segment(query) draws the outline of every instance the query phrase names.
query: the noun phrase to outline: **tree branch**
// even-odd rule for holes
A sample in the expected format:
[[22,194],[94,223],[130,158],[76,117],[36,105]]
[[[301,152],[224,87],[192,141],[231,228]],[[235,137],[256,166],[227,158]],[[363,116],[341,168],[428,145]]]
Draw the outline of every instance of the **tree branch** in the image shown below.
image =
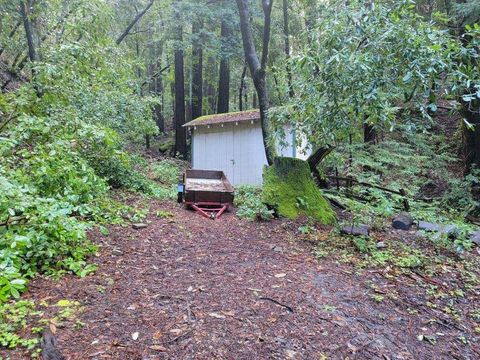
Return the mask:
[[116,44],[119,45],[129,33],[132,28],[146,13],[151,7],[153,5],[154,1],[155,0],[150,0],[150,1],[147,5],[144,10],[137,14],[136,16],[128,26],[124,32],[120,35],[116,41]]

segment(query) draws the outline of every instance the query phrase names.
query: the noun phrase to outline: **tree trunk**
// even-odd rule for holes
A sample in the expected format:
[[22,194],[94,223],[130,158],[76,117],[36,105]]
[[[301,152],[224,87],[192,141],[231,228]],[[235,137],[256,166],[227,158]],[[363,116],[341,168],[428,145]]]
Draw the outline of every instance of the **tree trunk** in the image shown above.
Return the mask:
[[266,67],[268,56],[268,51],[270,36],[271,14],[273,0],[262,0],[262,6],[264,14],[263,44],[261,62],[258,58],[256,51],[250,22],[250,18],[248,6],[248,0],[236,0],[240,17],[240,25],[245,56],[258,96],[263,140],[268,165],[273,165],[275,154],[275,147],[270,145],[270,139],[268,119],[268,110],[269,106],[268,91],[266,84]]
[[160,103],[154,105],[153,110],[153,116],[158,128],[160,132],[165,132],[163,109],[161,101],[163,94],[163,82],[160,74],[156,74],[153,72],[159,72],[161,67],[161,63],[163,51],[163,43],[159,42],[153,46],[153,60],[155,64],[150,71],[150,92],[156,97],[157,97]]
[[284,52],[285,50],[286,64],[286,68],[287,78],[289,97],[292,99],[294,96],[292,81],[292,76],[290,66],[290,56],[291,58],[290,51],[289,27],[288,8],[288,0],[283,0],[283,23],[285,43]]
[[192,29],[192,35],[196,36],[194,40],[192,51],[192,90],[191,109],[191,113],[192,119],[202,116],[203,90],[203,51],[201,39],[199,37],[199,33],[203,26],[202,20],[198,20],[193,22]]
[[216,97],[215,86],[213,85],[215,82],[215,78],[212,78],[213,75],[217,73],[217,68],[215,59],[212,55],[208,59],[208,63],[207,65],[209,77],[208,79],[205,79],[206,85],[206,93],[208,101],[209,109],[208,108],[208,113],[214,113],[216,109]]
[[373,125],[371,125],[366,122],[363,124],[364,138],[364,142],[367,143],[375,143],[376,141],[376,131]]
[[[177,43],[175,44],[174,59],[175,67],[174,71],[175,85],[174,84],[175,92],[175,110],[174,114],[175,128],[175,153],[180,155],[181,157],[186,158],[187,153],[186,134],[186,130],[183,126],[185,123],[185,100],[184,77],[184,56],[182,47],[183,35],[183,28],[181,25],[176,28],[177,38]],[[178,21],[178,14],[177,19]]]
[[230,35],[230,27],[227,19],[223,19],[221,25],[221,32],[222,44],[221,57],[219,71],[218,96],[217,113],[227,113],[229,110],[229,103],[230,77],[229,54],[228,43]]
[[38,60],[38,55],[34,40],[33,27],[30,18],[32,4],[31,0],[27,0],[29,1],[22,2],[20,6],[20,10],[23,22],[25,32],[27,41],[29,59],[33,62]]
[[471,126],[464,124],[462,125],[463,139],[463,147],[465,163],[465,174],[469,174],[473,168],[480,169],[480,100],[472,100],[472,102],[466,102],[462,101],[462,115]]
[[[247,70],[247,65],[244,65],[241,77],[240,85],[239,90],[239,111],[243,111],[243,96],[245,89],[245,78]],[[245,102],[246,104],[246,101]]]

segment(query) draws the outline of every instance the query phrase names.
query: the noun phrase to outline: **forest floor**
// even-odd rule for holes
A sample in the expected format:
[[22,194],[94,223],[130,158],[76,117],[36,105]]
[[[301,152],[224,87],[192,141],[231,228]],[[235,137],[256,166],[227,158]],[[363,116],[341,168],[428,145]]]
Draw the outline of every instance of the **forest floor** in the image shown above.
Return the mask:
[[[95,274],[82,278],[68,275],[58,280],[42,277],[33,280],[23,298],[32,299],[44,306],[44,317],[51,319],[60,351],[69,359],[347,359],[480,359],[479,325],[472,316],[480,309],[478,281],[457,295],[457,286],[468,286],[462,275],[478,277],[462,264],[457,272],[449,270],[435,278],[413,272],[400,272],[389,266],[359,269],[353,261],[344,261],[341,256],[314,257],[311,242],[299,241],[295,231],[295,223],[279,220],[258,223],[241,220],[232,214],[226,214],[213,222],[172,202],[153,202],[146,220],[148,227],[137,230],[130,227],[112,226],[107,236],[93,230],[89,236],[101,247],[94,261],[99,266]],[[27,353],[18,349],[7,352],[1,349],[0,357],[15,359],[29,358]]]

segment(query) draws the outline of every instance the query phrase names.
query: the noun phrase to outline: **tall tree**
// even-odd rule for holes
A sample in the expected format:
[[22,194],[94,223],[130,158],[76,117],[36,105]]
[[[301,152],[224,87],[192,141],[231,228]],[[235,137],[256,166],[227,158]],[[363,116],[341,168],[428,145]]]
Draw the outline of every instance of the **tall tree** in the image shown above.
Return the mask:
[[[187,154],[186,129],[182,126],[185,124],[185,99],[184,76],[184,52],[182,47],[183,37],[183,26],[180,17],[178,8],[174,8],[174,13],[177,24],[175,32],[176,32],[176,41],[174,53],[174,87],[175,107],[174,112],[175,134],[175,153],[180,155],[181,157],[186,158]],[[175,3],[178,4],[179,0]]]
[[192,88],[191,111],[192,120],[202,115],[203,91],[203,49],[201,35],[203,24],[203,20],[198,19],[192,23],[193,46],[192,49]]
[[290,32],[289,27],[288,4],[288,0],[283,0],[283,18],[284,40],[284,49],[286,60],[286,67],[287,81],[289,97],[292,98],[294,97],[294,92],[292,82],[292,76],[290,64],[290,60],[291,56],[290,51]]
[[229,20],[226,13],[222,19],[221,26],[221,41],[222,39],[221,55],[219,71],[218,96],[217,113],[225,113],[229,111],[230,85],[230,80],[229,43],[231,34]]
[[28,1],[23,1],[20,5],[20,10],[23,22],[26,37],[27,41],[29,59],[33,62],[38,60],[37,47],[34,40],[34,29],[32,25],[31,16],[33,6],[33,2],[30,0],[26,0]]
[[275,155],[275,149],[270,140],[268,116],[269,101],[266,80],[266,67],[268,56],[271,26],[271,13],[273,0],[262,0],[262,5],[264,16],[264,22],[262,42],[262,55],[260,61],[257,55],[250,20],[250,12],[248,6],[248,0],[236,0],[240,18],[240,26],[245,56],[254,84],[258,96],[260,111],[262,134],[265,150],[267,163],[272,166]]

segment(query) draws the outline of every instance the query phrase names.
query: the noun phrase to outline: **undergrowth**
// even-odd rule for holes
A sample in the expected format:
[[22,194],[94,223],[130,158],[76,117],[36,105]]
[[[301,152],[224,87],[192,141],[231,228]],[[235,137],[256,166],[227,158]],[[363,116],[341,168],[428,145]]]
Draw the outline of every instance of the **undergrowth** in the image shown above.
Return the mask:
[[247,219],[252,220],[268,220],[272,218],[273,214],[273,210],[268,209],[266,205],[262,202],[262,188],[249,185],[242,185],[235,188],[234,204],[237,209],[236,213],[238,217]]
[[[376,186],[384,187],[397,191],[404,189],[410,208],[410,212],[415,220],[429,221],[434,223],[455,225],[457,233],[455,242],[449,241],[449,246],[459,251],[471,248],[470,234],[476,229],[465,221],[466,210],[477,205],[472,196],[472,188],[479,183],[478,171],[473,171],[471,175],[464,178],[459,177],[459,161],[445,137],[427,131],[419,132],[405,132],[392,134],[388,138],[376,144],[356,144],[339,149],[322,164],[322,172],[331,173],[333,168],[337,167],[339,174]],[[380,189],[355,183],[350,187],[343,186],[345,182],[340,182],[340,189],[336,190],[336,182],[333,178],[330,190],[325,192],[326,196],[344,205],[352,215],[348,222],[354,224],[367,224],[378,230],[390,225],[389,220],[404,209],[403,197]],[[424,234],[435,244],[447,244],[438,234]]]

